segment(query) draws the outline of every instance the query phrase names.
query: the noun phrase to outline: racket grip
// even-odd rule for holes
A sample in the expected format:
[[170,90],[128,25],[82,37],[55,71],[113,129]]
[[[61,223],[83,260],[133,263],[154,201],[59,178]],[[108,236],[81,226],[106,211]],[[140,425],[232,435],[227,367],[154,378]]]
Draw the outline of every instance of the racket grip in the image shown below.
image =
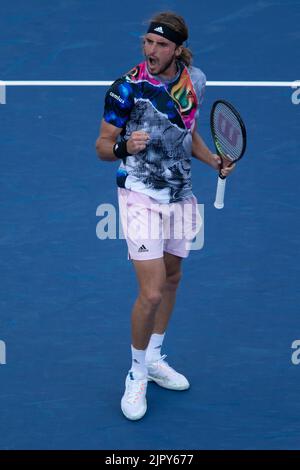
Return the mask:
[[224,198],[226,182],[226,179],[225,179],[218,177],[218,181],[217,186],[216,196],[214,204],[214,207],[217,209],[222,209],[224,206]]

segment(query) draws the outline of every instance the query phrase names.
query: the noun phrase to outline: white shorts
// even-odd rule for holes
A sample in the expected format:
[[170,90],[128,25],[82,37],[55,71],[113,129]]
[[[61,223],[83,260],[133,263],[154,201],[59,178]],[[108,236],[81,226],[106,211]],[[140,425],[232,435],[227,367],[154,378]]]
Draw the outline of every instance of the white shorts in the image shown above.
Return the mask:
[[202,220],[198,210],[197,199],[193,196],[177,203],[164,204],[160,204],[152,198],[144,194],[121,188],[118,188],[118,195],[120,215],[122,224],[123,234],[128,244],[129,257],[134,260],[149,260],[163,257],[164,252],[170,253],[182,258],[186,258],[189,253],[191,244],[194,238],[199,231],[202,225]]

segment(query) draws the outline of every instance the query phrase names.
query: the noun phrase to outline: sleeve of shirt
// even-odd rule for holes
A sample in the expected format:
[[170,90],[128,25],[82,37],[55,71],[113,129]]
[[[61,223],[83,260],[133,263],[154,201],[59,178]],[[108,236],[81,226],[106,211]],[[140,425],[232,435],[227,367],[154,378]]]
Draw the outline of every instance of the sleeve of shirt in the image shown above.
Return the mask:
[[196,117],[197,120],[199,114],[199,110],[203,102],[206,84],[206,77],[204,73],[198,68],[194,67],[191,67],[191,76],[198,101],[198,107]]
[[132,86],[124,77],[115,81],[111,86],[107,92],[105,98],[104,114],[103,117],[106,122],[111,124],[119,128],[124,128],[126,124],[129,119],[131,111],[133,107],[134,103],[133,91]]

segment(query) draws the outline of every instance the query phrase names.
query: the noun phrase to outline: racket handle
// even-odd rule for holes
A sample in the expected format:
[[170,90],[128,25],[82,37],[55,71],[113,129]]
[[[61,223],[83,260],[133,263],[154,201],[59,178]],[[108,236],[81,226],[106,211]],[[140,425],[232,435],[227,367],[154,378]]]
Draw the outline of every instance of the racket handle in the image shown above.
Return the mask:
[[220,176],[219,175],[218,179],[216,195],[214,206],[217,209],[222,209],[224,206],[224,196],[225,192],[226,180],[225,178],[220,178]]

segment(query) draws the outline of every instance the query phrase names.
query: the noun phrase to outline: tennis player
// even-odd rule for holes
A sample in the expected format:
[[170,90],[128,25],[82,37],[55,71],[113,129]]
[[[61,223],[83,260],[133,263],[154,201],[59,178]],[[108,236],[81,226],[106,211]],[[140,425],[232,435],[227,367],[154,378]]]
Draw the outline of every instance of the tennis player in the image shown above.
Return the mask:
[[[206,80],[204,73],[191,65],[193,53],[183,45],[188,38],[188,30],[183,18],[172,12],[162,12],[151,19],[143,44],[145,60],[112,84],[106,95],[104,113],[99,136],[96,143],[97,152],[101,160],[112,161],[120,160],[117,178],[119,205],[123,228],[128,247],[129,256],[134,266],[139,287],[139,293],[132,310],[132,363],[125,382],[125,392],[120,403],[123,413],[129,420],[137,420],[143,417],[147,409],[146,393],[148,381],[153,381],[163,388],[174,390],[187,390],[190,386],[187,378],[169,365],[160,351],[175,302],[176,293],[181,277],[181,262],[189,253],[191,238],[183,229],[181,238],[173,234],[178,224],[193,230],[198,219],[190,215],[197,211],[197,201],[192,191],[191,176],[191,155],[218,171],[221,167],[220,157],[209,150],[198,133],[196,123],[203,98]],[[221,173],[227,177],[235,166],[227,167],[225,163]],[[153,224],[157,230],[158,236],[153,236]],[[193,210],[185,211],[186,206]]]

